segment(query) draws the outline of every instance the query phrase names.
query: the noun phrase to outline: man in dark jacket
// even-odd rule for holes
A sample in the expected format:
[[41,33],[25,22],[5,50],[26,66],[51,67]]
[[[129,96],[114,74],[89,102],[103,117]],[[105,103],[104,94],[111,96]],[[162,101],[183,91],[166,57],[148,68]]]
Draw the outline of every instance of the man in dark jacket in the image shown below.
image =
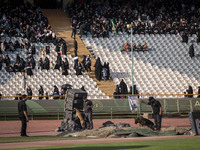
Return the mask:
[[149,97],[149,101],[148,103],[143,101],[141,102],[148,105],[151,105],[153,112],[153,116],[156,127],[156,130],[159,131],[160,131],[161,127],[162,117],[162,107],[159,101],[155,100],[153,97]]
[[25,101],[27,100],[26,95],[22,95],[22,101],[21,99],[18,103],[18,111],[19,117],[21,121],[22,125],[21,130],[21,136],[26,137],[27,137],[26,130],[27,126],[27,122],[29,121],[27,114],[27,107]]
[[84,96],[83,99],[84,103],[83,101],[83,111],[85,115],[86,125],[87,129],[93,129],[92,114],[93,103],[89,100],[88,101],[87,96]]

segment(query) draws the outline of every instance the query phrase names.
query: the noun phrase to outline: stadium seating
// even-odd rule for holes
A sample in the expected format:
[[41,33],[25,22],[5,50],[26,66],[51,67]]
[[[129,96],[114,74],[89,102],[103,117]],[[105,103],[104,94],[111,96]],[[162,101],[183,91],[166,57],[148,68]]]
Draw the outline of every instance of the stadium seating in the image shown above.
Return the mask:
[[[61,90],[61,86],[64,84],[69,84],[73,86],[73,88],[78,88],[78,89],[84,86],[86,91],[88,92],[88,95],[92,95],[88,98],[102,98],[107,99],[110,97],[106,96],[101,97],[91,96],[94,95],[106,95],[102,91],[98,89],[96,82],[93,81],[86,73],[82,75],[77,76],[75,71],[73,68],[74,64],[74,61],[71,55],[62,55],[62,59],[63,61],[66,57],[68,59],[69,63],[69,68],[68,73],[70,74],[66,76],[62,75],[62,73],[61,69],[59,70],[55,70],[51,68],[50,70],[43,70],[37,69],[37,63],[38,63],[40,57],[44,60],[45,56],[49,58],[50,62],[53,61],[54,65],[57,58],[57,54],[55,50],[55,47],[52,42],[50,45],[51,52],[50,55],[42,55],[40,51],[41,47],[45,47],[47,45],[44,43],[32,43],[36,48],[36,55],[34,55],[34,58],[36,62],[36,69],[33,70],[33,76],[26,76],[25,83],[23,74],[19,72],[15,73],[8,73],[5,69],[5,63],[4,66],[0,72],[0,90],[4,97],[5,96],[12,96],[18,94],[16,93],[26,94],[26,86],[30,86],[32,90],[34,96],[36,96],[40,93],[38,92],[40,85],[42,85],[44,90],[44,95],[45,95],[47,91],[49,95],[53,94],[54,85],[56,85],[59,89],[60,92]],[[7,53],[8,54],[11,60],[11,64],[14,64],[16,57],[17,52],[25,61],[26,59],[26,54],[24,49],[17,49],[17,51],[13,52],[3,52],[4,57]],[[13,37],[11,39],[13,42],[17,40],[21,43],[22,43],[22,39]],[[5,39],[6,40],[9,41],[10,39],[9,37],[2,37],[1,39],[3,43]]]
[[[174,35],[167,34],[165,35],[149,34],[142,35],[135,34],[133,37],[133,42],[137,44],[140,43],[146,42],[148,47],[148,52],[133,52],[133,59],[134,81],[138,89],[140,94],[183,94],[187,89],[190,84],[193,87],[194,93],[197,93],[197,87],[200,86],[200,70],[198,69],[200,64],[200,57],[198,57],[200,50],[200,45],[194,42],[197,38],[196,34],[190,37],[188,44],[181,42],[181,38],[179,38]],[[99,57],[104,62],[109,62],[110,68],[111,76],[116,85],[119,84],[121,78],[123,78],[128,86],[129,88],[132,84],[131,76],[132,67],[131,58],[131,52],[128,53],[124,52],[120,52],[120,48],[121,44],[125,44],[127,42],[131,45],[131,36],[126,33],[119,33],[118,35],[114,35],[110,34],[109,38],[93,38],[90,36],[83,36],[82,39],[86,47],[92,48],[95,58]],[[195,58],[191,59],[188,53],[190,44],[194,43],[195,54],[197,55]],[[178,97],[173,95],[165,96],[159,95],[158,98],[166,97],[167,98]],[[178,96],[179,98],[184,96]]]

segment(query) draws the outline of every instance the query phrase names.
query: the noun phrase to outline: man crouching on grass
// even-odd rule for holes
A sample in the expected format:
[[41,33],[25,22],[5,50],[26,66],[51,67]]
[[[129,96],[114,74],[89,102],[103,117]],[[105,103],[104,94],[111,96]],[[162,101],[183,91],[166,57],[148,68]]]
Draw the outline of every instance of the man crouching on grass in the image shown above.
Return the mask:
[[148,105],[152,105],[151,106],[153,110],[153,116],[156,128],[157,131],[160,131],[161,127],[162,117],[162,107],[159,101],[155,100],[153,97],[149,97],[149,101],[148,103],[143,101],[140,101],[143,103]]

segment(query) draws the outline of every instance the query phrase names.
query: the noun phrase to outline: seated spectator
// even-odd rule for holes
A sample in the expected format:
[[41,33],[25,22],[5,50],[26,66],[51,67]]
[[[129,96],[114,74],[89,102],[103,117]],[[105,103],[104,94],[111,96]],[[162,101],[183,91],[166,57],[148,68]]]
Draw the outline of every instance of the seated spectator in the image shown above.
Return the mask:
[[6,67],[6,71],[10,73],[12,72],[16,72],[15,71],[14,67],[10,64]]
[[143,51],[143,46],[142,48],[141,43],[139,43],[137,47],[138,52],[139,51]]
[[127,42],[124,47],[126,52],[130,52],[131,50],[131,46],[127,43],[129,42]]
[[9,66],[11,62],[9,56],[7,54],[5,58],[4,59],[4,63],[7,65],[5,66]]
[[133,43],[133,51],[137,51],[137,47],[135,43]]
[[121,52],[125,51],[125,48],[123,44],[122,43],[120,50]]
[[144,42],[142,47],[143,51],[148,51],[147,44],[148,43]]

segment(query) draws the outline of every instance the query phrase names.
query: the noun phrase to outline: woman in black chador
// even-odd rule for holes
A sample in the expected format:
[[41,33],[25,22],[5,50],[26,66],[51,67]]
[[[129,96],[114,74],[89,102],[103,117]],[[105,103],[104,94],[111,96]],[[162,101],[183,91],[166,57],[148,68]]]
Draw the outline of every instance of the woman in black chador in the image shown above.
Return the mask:
[[102,77],[102,65],[99,57],[98,57],[95,64],[95,76],[98,81],[101,81]]
[[41,85],[39,91],[38,89],[39,93],[39,97],[40,95],[39,100],[42,100],[43,99],[44,91],[42,86]]

